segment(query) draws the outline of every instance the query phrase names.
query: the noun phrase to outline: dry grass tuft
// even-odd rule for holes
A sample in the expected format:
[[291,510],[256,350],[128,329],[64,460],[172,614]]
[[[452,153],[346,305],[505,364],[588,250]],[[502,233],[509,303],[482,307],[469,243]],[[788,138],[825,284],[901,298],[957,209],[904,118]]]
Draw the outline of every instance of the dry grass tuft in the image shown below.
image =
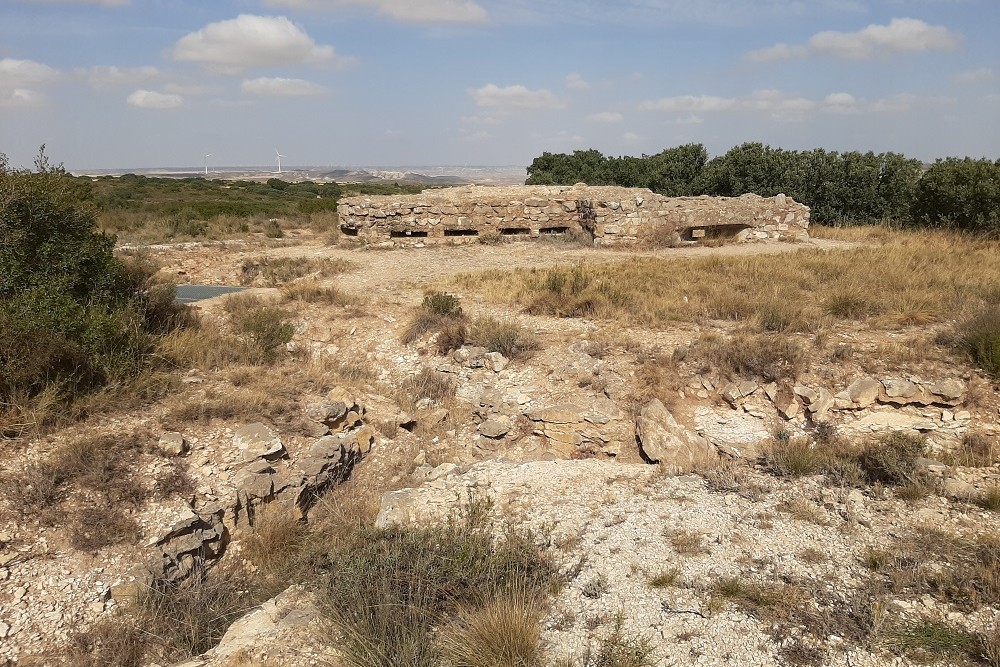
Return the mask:
[[[44,525],[68,525],[71,544],[77,548],[91,550],[134,540],[138,537],[138,527],[131,515],[146,498],[146,493],[136,477],[135,470],[144,445],[141,434],[130,437],[86,437],[62,444],[47,455],[29,464],[15,474],[5,474],[0,480],[0,494],[15,512],[35,518]],[[70,511],[66,510],[69,499],[78,499],[77,507]]]
[[667,588],[673,586],[679,579],[681,572],[679,568],[673,567],[661,571],[649,579],[648,584],[654,588]]
[[498,319],[490,317],[477,318],[469,330],[467,342],[473,345],[486,348],[489,352],[497,352],[512,360],[524,359],[540,348],[540,342],[523,328],[515,319]]
[[518,590],[515,584],[514,590],[489,600],[484,605],[465,607],[458,610],[455,621],[442,631],[441,645],[447,664],[457,667],[539,667],[543,664],[540,645],[541,628],[540,624],[541,614],[538,601],[535,597]]
[[360,299],[333,286],[324,286],[315,281],[307,281],[303,280],[284,285],[280,289],[282,300],[286,302],[315,303],[332,306],[343,307],[355,306],[361,303]]
[[786,336],[772,334],[746,335],[738,335],[730,338],[717,334],[709,333],[701,335],[692,345],[687,354],[701,359],[728,376],[757,378],[768,382],[783,379],[794,379],[806,369],[806,355],[801,345]]
[[709,553],[709,549],[705,546],[704,541],[705,536],[701,533],[687,530],[675,530],[669,532],[669,540],[672,546],[677,553],[687,555],[697,555]]
[[1000,307],[991,304],[986,309],[959,325],[956,329],[956,335],[959,346],[969,357],[972,361],[981,367],[984,371],[995,379],[1000,380]]
[[332,277],[355,269],[356,265],[349,261],[341,259],[298,257],[262,257],[244,262],[242,268],[241,285],[259,284],[266,287],[275,287],[309,275],[315,278]]
[[396,392],[396,397],[401,407],[407,410],[415,410],[422,400],[426,399],[438,404],[443,403],[454,397],[456,389],[454,384],[447,375],[438,371],[425,367],[416,374],[409,377],[400,384]]

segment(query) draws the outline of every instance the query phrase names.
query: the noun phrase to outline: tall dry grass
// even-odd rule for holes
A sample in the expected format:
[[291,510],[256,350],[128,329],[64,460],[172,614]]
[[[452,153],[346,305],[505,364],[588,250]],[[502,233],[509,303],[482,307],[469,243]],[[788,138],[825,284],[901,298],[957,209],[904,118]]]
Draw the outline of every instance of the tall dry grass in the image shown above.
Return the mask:
[[457,284],[495,300],[522,305],[530,313],[611,320],[639,326],[659,326],[676,321],[722,320],[749,323],[765,331],[810,331],[824,321],[853,320],[889,327],[939,322],[971,315],[1000,300],[1000,242],[935,231],[894,231],[881,245],[828,250],[808,249],[777,255],[683,259],[641,258],[615,262],[536,269],[494,270],[457,276]]

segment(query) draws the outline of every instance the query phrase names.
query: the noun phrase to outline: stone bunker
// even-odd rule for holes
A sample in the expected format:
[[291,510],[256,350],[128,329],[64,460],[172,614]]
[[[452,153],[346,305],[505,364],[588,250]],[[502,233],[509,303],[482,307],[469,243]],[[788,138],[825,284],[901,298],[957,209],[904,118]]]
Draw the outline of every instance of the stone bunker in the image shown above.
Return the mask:
[[650,241],[666,246],[711,239],[735,242],[797,241],[808,239],[809,208],[784,195],[768,198],[750,194],[739,197],[664,197],[647,189],[580,185],[570,186],[525,186],[503,187],[473,186],[428,190],[416,195],[347,197],[340,200],[338,208],[342,234],[375,244],[400,245],[474,242],[485,237],[508,237],[513,240],[534,239],[547,235],[588,233],[597,245]]

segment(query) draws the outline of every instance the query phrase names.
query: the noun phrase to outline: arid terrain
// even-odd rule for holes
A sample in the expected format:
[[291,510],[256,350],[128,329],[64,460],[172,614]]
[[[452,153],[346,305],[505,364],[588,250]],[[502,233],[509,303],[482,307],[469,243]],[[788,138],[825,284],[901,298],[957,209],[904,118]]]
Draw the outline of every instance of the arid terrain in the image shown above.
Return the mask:
[[[1000,297],[1000,245],[942,233],[819,230],[809,243],[595,249],[556,240],[375,250],[298,228],[275,240],[252,234],[245,239],[127,247],[160,267],[161,278],[179,283],[246,286],[245,293],[196,303],[201,326],[171,334],[161,353],[172,368],[126,394],[110,394],[80,409],[76,420],[4,442],[0,464],[0,658],[10,664],[275,666],[388,664],[355,636],[338,587],[358,576],[392,579],[401,566],[383,553],[374,572],[349,559],[362,550],[343,526],[383,532],[436,525],[439,550],[456,529],[500,535],[527,563],[519,594],[482,592],[436,618],[432,634],[453,665],[623,667],[650,665],[879,665],[1000,664],[1000,402],[996,381],[962,348],[971,328]],[[469,662],[454,645],[484,646],[482,608],[495,611],[491,632],[533,645],[530,661]],[[155,581],[171,582],[160,598],[143,592]],[[249,339],[256,354],[236,347]]]

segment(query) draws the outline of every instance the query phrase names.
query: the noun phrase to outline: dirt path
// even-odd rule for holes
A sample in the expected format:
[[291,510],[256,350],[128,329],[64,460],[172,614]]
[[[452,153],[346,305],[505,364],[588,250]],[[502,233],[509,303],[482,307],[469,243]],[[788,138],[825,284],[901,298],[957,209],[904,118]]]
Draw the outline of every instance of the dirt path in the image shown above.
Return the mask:
[[260,256],[329,258],[349,260],[359,267],[338,280],[346,287],[372,295],[386,296],[428,285],[459,273],[493,269],[538,268],[570,263],[594,263],[623,261],[638,257],[652,257],[666,260],[702,257],[739,257],[780,254],[807,249],[848,249],[858,245],[850,242],[816,239],[806,244],[754,244],[666,249],[651,252],[589,248],[568,248],[554,244],[523,242],[494,246],[476,244],[385,250],[357,250],[308,243],[300,245],[259,250],[233,244],[216,248],[208,247],[196,252],[167,250],[159,254],[166,271],[177,275],[182,282],[209,284],[239,284],[240,266],[247,259]]

